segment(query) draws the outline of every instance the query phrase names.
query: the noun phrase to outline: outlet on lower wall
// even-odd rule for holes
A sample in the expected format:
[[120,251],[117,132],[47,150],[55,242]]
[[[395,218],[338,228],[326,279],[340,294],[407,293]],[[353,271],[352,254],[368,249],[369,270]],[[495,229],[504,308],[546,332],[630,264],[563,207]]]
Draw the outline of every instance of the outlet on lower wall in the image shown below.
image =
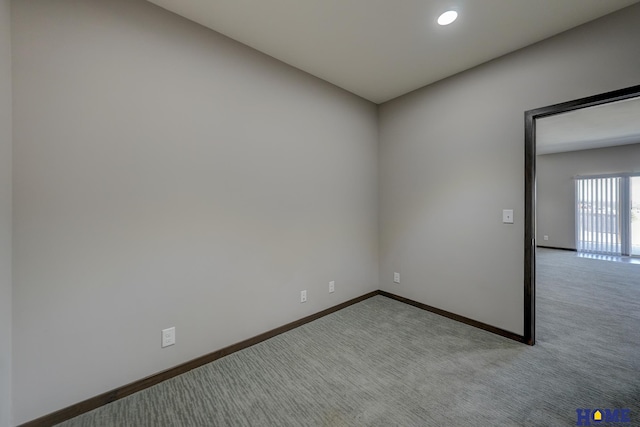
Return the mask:
[[335,292],[335,281],[330,281],[329,284],[329,293],[331,293]]
[[308,291],[304,290],[300,292],[300,301],[301,303],[305,303],[307,300],[307,292]]
[[395,283],[399,284],[400,282],[400,273],[396,272],[394,272],[394,283]]
[[162,332],[162,348],[170,346],[175,344],[175,327],[170,327],[172,328],[163,329]]
[[547,241],[549,240],[549,236],[548,235],[544,235],[543,238],[546,242]]

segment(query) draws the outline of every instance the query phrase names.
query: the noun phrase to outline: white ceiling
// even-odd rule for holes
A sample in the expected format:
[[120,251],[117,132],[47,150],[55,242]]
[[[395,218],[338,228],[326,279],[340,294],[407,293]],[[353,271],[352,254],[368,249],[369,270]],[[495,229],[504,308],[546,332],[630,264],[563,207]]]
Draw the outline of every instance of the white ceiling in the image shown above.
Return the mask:
[[576,110],[543,118],[536,120],[536,146],[537,154],[546,154],[640,143],[640,97],[629,99]]
[[[371,101],[381,103],[416,89],[564,31],[637,2],[639,0],[148,0],[153,3],[203,25]],[[458,10],[459,19],[444,28],[436,24],[437,15],[449,9]]]

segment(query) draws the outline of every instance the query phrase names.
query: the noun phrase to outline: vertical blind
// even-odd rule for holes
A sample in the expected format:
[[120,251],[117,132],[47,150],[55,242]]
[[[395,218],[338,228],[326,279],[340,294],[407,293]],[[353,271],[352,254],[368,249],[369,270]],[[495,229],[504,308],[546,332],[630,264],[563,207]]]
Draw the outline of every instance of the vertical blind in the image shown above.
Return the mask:
[[601,177],[599,178],[576,178],[576,247],[578,251],[583,252],[617,255],[622,254],[620,206],[621,177]]

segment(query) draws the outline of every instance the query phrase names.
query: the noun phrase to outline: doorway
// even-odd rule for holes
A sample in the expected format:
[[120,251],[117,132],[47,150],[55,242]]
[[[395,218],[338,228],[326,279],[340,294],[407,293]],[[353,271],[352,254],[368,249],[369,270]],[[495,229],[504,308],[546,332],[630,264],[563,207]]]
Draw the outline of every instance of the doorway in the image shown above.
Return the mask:
[[[535,344],[536,248],[537,244],[536,237],[536,211],[537,207],[536,190],[536,121],[542,118],[582,109],[640,97],[640,85],[628,88],[576,100],[528,111],[525,112],[525,203],[524,270],[524,339],[530,346]],[[632,243],[636,239],[640,232],[633,233],[634,224],[637,230],[637,219],[633,219],[631,229]],[[635,180],[631,183],[633,196],[635,196],[635,190],[640,186]],[[638,197],[632,197],[632,206],[637,206]],[[634,247],[633,253],[637,252]]]

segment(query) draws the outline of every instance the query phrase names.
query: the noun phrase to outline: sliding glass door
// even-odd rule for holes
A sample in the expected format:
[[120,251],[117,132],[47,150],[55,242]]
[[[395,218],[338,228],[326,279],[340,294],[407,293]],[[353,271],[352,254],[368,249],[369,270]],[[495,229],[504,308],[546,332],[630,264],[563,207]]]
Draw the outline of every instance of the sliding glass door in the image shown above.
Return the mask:
[[606,178],[584,178],[576,179],[576,199],[577,203],[576,216],[576,226],[577,251],[582,252],[620,255],[622,252],[619,214],[620,210],[620,177],[608,177]]
[[625,255],[640,256],[640,176],[625,175],[621,176],[576,177],[576,249],[580,252],[614,255]]
[[634,176],[630,178],[630,218],[631,246],[630,251],[632,256],[640,256],[640,176]]

